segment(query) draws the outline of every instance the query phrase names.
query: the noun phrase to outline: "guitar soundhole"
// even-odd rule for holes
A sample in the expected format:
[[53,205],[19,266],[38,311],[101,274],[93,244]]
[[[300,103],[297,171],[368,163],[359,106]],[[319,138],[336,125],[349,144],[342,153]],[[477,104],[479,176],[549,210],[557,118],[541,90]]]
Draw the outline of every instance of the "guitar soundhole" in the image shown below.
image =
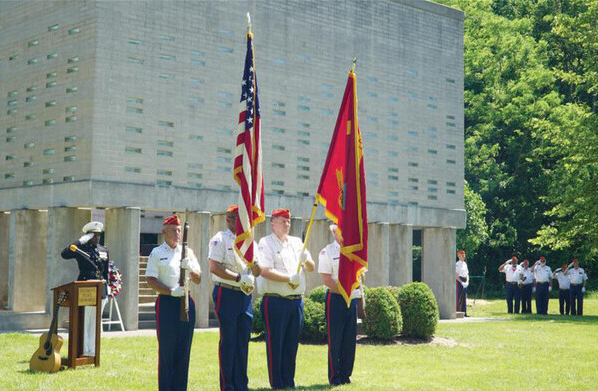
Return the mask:
[[48,357],[42,356],[38,356],[39,359],[43,361],[49,360],[48,359]]

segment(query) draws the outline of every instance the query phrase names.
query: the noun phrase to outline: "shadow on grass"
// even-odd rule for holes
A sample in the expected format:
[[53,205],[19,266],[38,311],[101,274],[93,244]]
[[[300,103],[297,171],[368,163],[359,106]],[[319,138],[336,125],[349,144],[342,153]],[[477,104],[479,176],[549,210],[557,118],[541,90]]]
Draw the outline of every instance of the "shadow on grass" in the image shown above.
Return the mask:
[[[331,386],[330,385],[326,383],[327,384],[318,384],[307,386],[297,386],[293,389],[295,390],[330,390]],[[251,391],[270,391],[273,389],[268,387],[269,388],[250,388]],[[285,388],[285,390],[287,389],[291,389],[289,388]]]
[[516,320],[526,320],[543,321],[543,320],[556,322],[561,323],[578,324],[598,324],[598,316],[590,315],[592,316],[584,316],[562,315],[551,314],[547,315],[529,314],[506,314],[503,312],[489,312],[485,313],[493,317],[503,317],[503,319]]

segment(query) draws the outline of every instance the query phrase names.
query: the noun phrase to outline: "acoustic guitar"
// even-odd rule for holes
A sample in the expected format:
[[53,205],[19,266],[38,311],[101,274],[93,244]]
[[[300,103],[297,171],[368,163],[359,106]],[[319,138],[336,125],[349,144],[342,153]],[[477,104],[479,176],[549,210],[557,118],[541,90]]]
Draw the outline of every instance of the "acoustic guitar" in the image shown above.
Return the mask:
[[59,371],[61,364],[61,357],[59,352],[64,340],[57,333],[57,324],[58,312],[61,304],[67,296],[67,292],[62,292],[59,297],[55,306],[52,321],[48,333],[45,333],[40,336],[39,347],[30,359],[30,369],[33,371],[38,371],[50,373],[54,373]]

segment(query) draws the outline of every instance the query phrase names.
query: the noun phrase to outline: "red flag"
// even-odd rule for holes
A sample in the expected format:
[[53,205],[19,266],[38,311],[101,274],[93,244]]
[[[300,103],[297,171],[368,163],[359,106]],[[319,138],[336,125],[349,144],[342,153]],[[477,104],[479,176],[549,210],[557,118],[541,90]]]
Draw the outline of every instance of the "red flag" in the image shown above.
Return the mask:
[[326,209],[324,214],[336,223],[343,239],[339,263],[339,270],[338,283],[339,290],[349,305],[351,293],[359,284],[358,278],[367,268],[367,239],[368,235],[366,201],[365,169],[364,168],[362,139],[358,123],[357,106],[356,77],[352,70],[349,75],[345,91],[325,165],[316,196],[316,202],[322,203]]
[[242,85],[240,104],[239,123],[237,133],[234,166],[233,177],[240,188],[238,207],[238,216],[236,224],[235,253],[248,264],[252,264],[254,260],[254,251],[253,244],[254,240],[252,228],[265,220],[264,207],[264,193],[261,150],[260,115],[257,78],[254,67],[252,33],[247,32],[247,48]]

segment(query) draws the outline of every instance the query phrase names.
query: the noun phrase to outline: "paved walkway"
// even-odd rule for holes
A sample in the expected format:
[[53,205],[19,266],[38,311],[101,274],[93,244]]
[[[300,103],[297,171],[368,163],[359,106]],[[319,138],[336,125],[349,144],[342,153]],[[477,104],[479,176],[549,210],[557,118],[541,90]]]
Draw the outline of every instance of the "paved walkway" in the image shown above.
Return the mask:
[[513,321],[517,319],[499,318],[476,317],[463,317],[465,318],[445,319],[439,320],[439,323],[469,323],[490,322],[494,322]]

